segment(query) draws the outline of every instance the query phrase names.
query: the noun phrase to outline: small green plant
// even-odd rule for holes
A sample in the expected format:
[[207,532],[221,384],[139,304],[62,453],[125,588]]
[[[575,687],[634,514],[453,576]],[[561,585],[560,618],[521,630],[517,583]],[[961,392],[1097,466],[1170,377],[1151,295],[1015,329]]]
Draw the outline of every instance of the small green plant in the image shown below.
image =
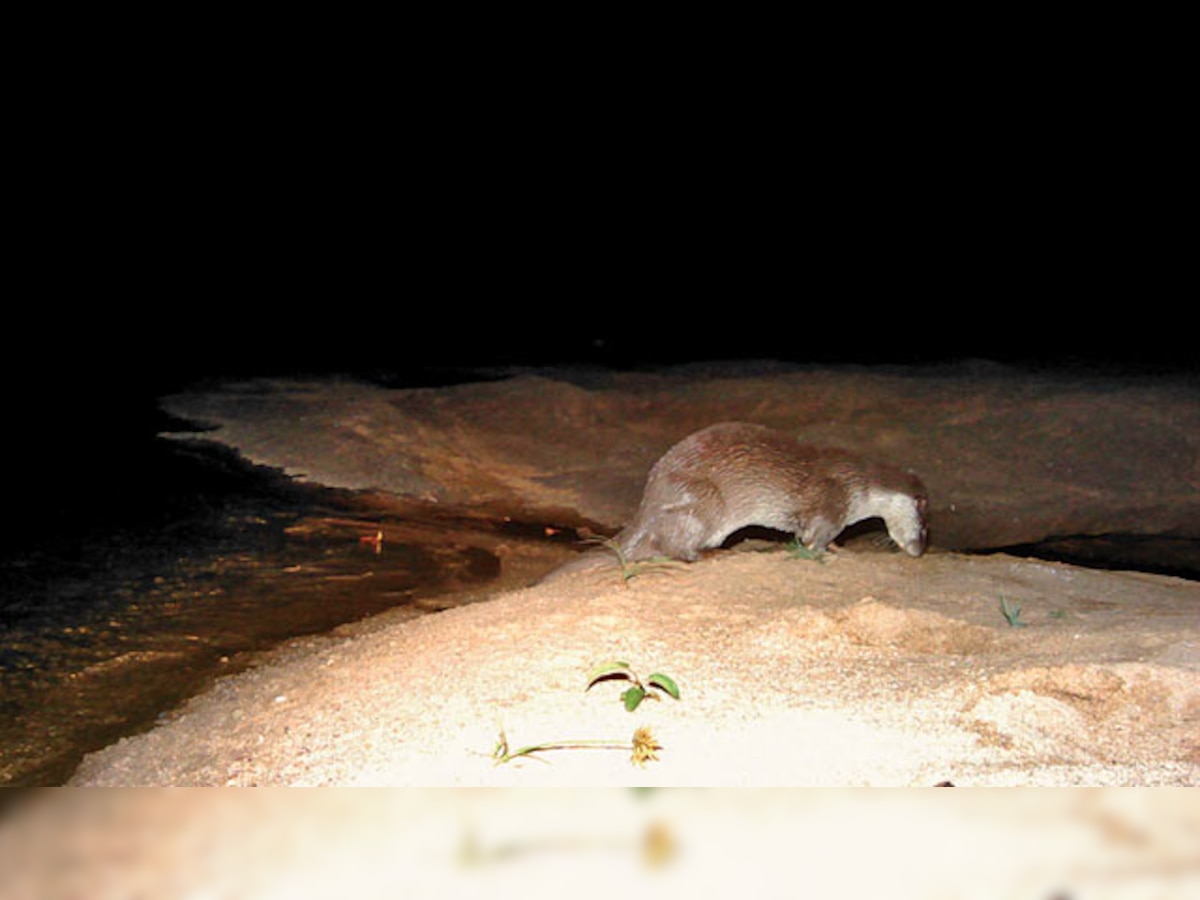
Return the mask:
[[510,749],[506,735],[502,727],[491,756],[497,765],[507,763],[517,758],[526,757],[546,762],[535,754],[556,750],[581,749],[610,749],[631,751],[631,763],[643,767],[647,761],[657,761],[657,752],[663,748],[657,742],[648,728],[640,727],[634,731],[631,742],[599,740],[587,740],[555,741],[528,745],[514,750]]
[[627,711],[633,712],[646,697],[661,699],[658,694],[650,690],[655,689],[667,694],[676,700],[680,700],[680,691],[675,681],[669,676],[662,673],[653,673],[643,682],[627,662],[617,660],[603,663],[593,669],[589,676],[586,690],[590,690],[596,683],[609,680],[625,680],[633,683],[620,696]]
[[824,551],[815,551],[807,547],[800,541],[798,537],[794,537],[787,545],[787,553],[790,558],[813,561],[823,564],[826,563]]
[[1020,618],[1022,610],[1020,604],[1016,604],[1010,605],[1005,596],[1001,594],[1000,605],[1001,612],[1010,627],[1025,627],[1029,624]]
[[629,561],[616,538],[607,537],[589,538],[589,543],[601,545],[616,557],[623,582],[626,586],[634,577],[651,572],[681,568],[685,565],[681,561],[665,557],[656,557],[643,560]]
[[[657,752],[662,749],[646,726],[635,729],[631,742],[589,739],[551,741],[527,745],[516,749],[511,748],[502,724],[491,755],[496,765],[524,757],[546,762],[538,754],[555,750],[582,749],[614,749],[631,751],[631,763],[640,766],[658,759]],[[628,663],[621,661],[610,661],[595,667],[590,674],[585,692],[600,681],[621,679],[633,682],[620,696],[627,711],[633,712],[647,696],[660,699],[651,689],[661,691],[676,699],[680,699],[680,691],[674,679],[662,673],[653,673],[643,682]]]

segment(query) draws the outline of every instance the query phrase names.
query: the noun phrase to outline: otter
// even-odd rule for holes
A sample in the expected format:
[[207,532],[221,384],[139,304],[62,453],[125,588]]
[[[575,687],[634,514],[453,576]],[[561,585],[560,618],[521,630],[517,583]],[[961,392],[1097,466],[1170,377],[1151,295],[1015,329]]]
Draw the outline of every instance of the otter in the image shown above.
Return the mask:
[[846,450],[808,445],[789,434],[752,423],[724,422],[697,431],[671,447],[651,468],[636,515],[614,539],[627,562],[662,557],[694,561],[700,551],[718,546],[734,532],[751,524],[791,533],[810,551],[825,551],[845,527],[865,519],[882,517],[892,540],[911,557],[921,556],[927,545],[927,493],[918,476],[881,463],[870,462]]

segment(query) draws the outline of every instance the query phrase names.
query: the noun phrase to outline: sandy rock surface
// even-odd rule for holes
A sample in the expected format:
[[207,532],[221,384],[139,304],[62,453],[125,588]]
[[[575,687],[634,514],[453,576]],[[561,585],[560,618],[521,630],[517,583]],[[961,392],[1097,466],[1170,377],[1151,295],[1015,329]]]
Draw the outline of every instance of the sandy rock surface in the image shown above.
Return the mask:
[[[73,785],[936,785],[1200,785],[1200,587],[1193,582],[1150,575],[1100,572],[1003,556],[973,557],[938,552],[915,560],[890,552],[844,551],[819,562],[742,546],[681,569],[648,573],[624,584],[613,569],[583,573],[412,621],[377,620],[284,647],[270,664],[223,680],[177,712],[172,721],[87,757]],[[628,660],[642,675],[661,670],[679,682],[682,700],[646,701],[632,714],[620,705],[621,682],[602,682],[584,691],[591,667],[610,659]],[[627,742],[644,725],[661,746],[657,761],[634,767],[627,750],[568,749],[496,765],[490,755],[503,728],[510,746],[585,739]],[[1010,627],[1000,610],[1001,594],[1023,623]]]

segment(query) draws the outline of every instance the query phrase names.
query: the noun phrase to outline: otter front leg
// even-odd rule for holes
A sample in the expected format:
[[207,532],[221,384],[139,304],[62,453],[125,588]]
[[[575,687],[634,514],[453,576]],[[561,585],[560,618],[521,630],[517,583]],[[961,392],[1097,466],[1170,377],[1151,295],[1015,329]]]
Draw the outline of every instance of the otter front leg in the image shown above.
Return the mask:
[[824,552],[829,549],[841,529],[837,525],[822,517],[816,517],[803,526],[799,531],[797,535],[801,543],[812,552]]

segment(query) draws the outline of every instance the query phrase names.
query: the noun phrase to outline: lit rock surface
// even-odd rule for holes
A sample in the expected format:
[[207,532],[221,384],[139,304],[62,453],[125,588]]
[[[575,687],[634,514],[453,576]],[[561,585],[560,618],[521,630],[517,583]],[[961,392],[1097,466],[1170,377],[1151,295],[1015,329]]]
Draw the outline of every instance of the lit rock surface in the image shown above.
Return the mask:
[[[1200,584],[1161,576],[1096,571],[1004,557],[844,551],[822,563],[745,550],[634,578],[627,586],[613,571],[583,573],[414,620],[391,621],[387,614],[333,635],[296,642],[268,665],[222,680],[158,727],[89,756],[72,779],[74,785],[230,785],[562,786],[665,785],[792,786],[1071,785],[1200,785]],[[681,700],[646,701],[631,715],[618,699],[625,684],[606,681],[584,690],[593,667],[612,659],[626,660],[644,677],[659,670],[678,682]],[[490,755],[503,728],[511,750],[533,743],[588,740],[629,742],[638,727],[648,727],[662,748],[657,761],[634,767],[629,749],[562,749],[496,766]],[[1001,597],[1020,614],[1010,626],[1001,610]]]

